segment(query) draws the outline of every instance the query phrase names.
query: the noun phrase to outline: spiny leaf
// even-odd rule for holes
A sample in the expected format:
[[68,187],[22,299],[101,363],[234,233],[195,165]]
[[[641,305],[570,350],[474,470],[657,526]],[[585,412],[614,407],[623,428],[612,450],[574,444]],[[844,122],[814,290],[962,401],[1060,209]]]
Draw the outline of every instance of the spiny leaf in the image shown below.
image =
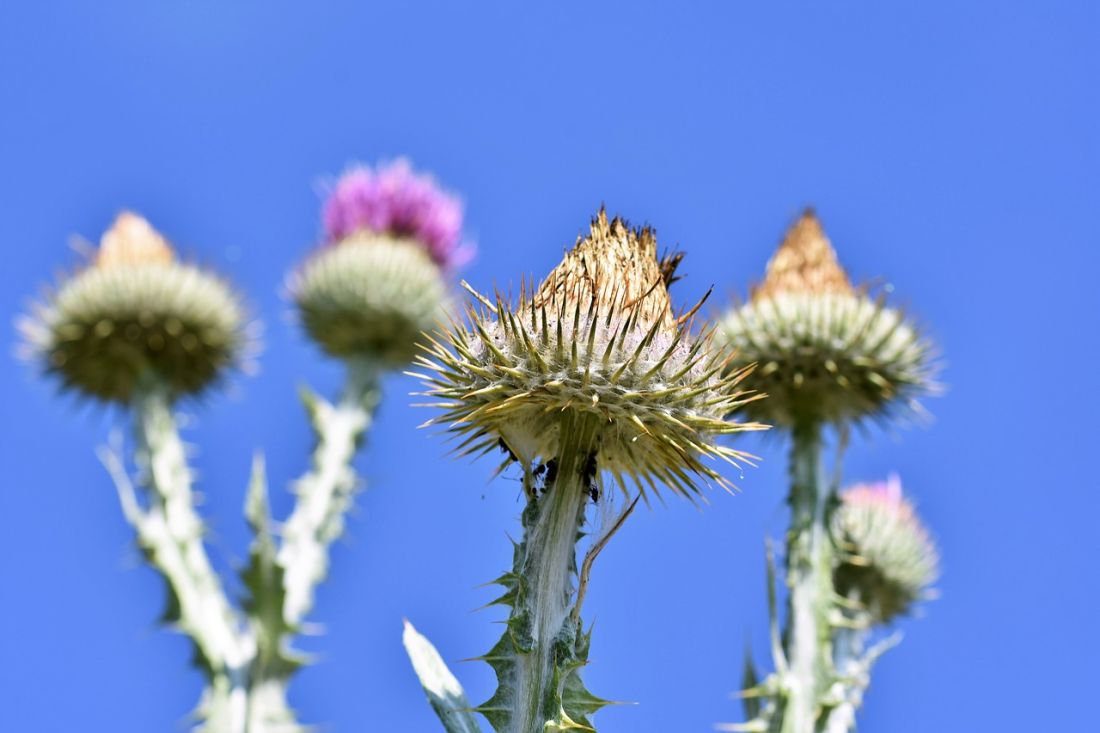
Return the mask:
[[442,722],[447,733],[480,733],[480,729],[462,688],[431,643],[406,620],[404,625],[403,642],[411,662],[430,703]]
[[285,622],[282,611],[285,597],[282,568],[276,561],[276,547],[271,528],[264,458],[259,452],[254,457],[245,507],[245,515],[255,537],[251,546],[249,563],[240,575],[247,592],[242,604],[253,623],[257,636],[259,677],[288,677],[304,660],[285,649],[284,639],[293,631]]

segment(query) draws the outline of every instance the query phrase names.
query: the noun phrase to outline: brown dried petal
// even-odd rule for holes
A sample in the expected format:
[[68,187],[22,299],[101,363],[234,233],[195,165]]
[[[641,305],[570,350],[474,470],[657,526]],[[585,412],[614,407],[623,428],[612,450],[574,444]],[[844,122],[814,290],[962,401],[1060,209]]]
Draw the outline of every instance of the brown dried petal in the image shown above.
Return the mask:
[[583,313],[595,299],[596,311],[628,313],[647,328],[658,322],[670,333],[675,331],[676,323],[667,288],[665,274],[658,259],[656,238],[651,228],[633,229],[618,216],[609,221],[603,208],[592,222],[589,237],[579,238],[575,246],[541,284],[534,298],[535,306],[571,312],[579,301]]
[[166,239],[159,233],[141,216],[131,212],[122,212],[116,219],[113,225],[102,237],[96,260],[96,267],[103,268],[126,265],[161,263],[165,264],[170,263],[175,259],[174,251]]
[[827,293],[852,294],[854,290],[816,216],[812,210],[806,210],[788,231],[784,240],[768,264],[764,281],[753,290],[752,299],[758,300],[770,297],[780,292],[823,294]]

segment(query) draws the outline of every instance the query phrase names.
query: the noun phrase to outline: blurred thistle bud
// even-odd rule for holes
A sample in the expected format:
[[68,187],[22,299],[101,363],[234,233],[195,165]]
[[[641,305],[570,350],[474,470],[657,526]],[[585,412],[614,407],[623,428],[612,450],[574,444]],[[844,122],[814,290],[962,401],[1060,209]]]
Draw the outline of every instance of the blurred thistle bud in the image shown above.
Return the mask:
[[620,218],[609,220],[602,209],[591,224],[589,236],[582,238],[538,287],[523,286],[516,307],[497,293],[495,302],[474,292],[482,307],[469,309],[469,327],[457,323],[430,348],[430,358],[418,357],[418,364],[435,372],[424,381],[446,412],[432,423],[444,424],[465,440],[462,449],[467,453],[487,452],[499,446],[526,466],[556,458],[561,449],[563,416],[568,412],[582,418],[595,417],[596,461],[589,470],[610,472],[625,493],[624,477],[635,479],[643,491],[661,482],[682,495],[694,495],[699,477],[725,486],[726,480],[702,460],[708,455],[733,463],[747,456],[717,442],[717,436],[764,427],[734,422],[725,417],[751,398],[738,386],[745,372],[725,370],[725,356],[713,347],[711,334],[693,335],[687,323],[699,306],[678,318],[673,312],[667,288],[680,256],[658,260],[654,231],[632,229]]
[[123,211],[102,238],[94,262],[67,279],[20,323],[28,352],[61,380],[63,386],[103,401],[129,402],[141,381],[154,378],[174,397],[199,393],[240,362],[248,344],[241,301],[224,281],[200,268],[179,262],[171,245],[139,215]]
[[840,504],[833,514],[832,530],[839,552],[833,579],[838,595],[861,602],[877,623],[885,623],[908,611],[912,604],[923,597],[938,575],[938,555],[934,544],[911,504],[903,495],[900,479],[896,475],[881,483],[856,485],[842,492]]
[[918,409],[917,397],[934,389],[932,347],[902,313],[852,286],[816,216],[808,209],[796,222],[769,263],[764,281],[753,290],[749,302],[733,310],[722,321],[718,332],[733,354],[731,364],[735,369],[754,362],[759,366],[745,383],[769,396],[749,406],[752,417],[788,427],[803,421],[841,423],[891,414],[900,408]]
[[440,189],[430,177],[416,174],[405,160],[373,170],[363,166],[351,169],[338,180],[323,209],[325,243],[292,275],[290,287],[306,332],[329,354],[340,358],[366,356],[396,368],[410,362],[422,332],[432,329],[445,313],[449,292],[446,276],[469,258],[471,251],[461,240],[462,208],[459,199]]

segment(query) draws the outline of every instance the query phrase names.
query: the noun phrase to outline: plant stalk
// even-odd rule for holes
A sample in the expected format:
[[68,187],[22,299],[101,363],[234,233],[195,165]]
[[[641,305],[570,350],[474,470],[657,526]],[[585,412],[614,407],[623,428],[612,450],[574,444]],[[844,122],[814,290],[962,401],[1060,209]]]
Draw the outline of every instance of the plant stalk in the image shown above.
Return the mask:
[[344,517],[357,487],[357,479],[351,464],[380,400],[379,367],[370,360],[349,361],[346,383],[340,400],[333,405],[311,394],[303,395],[317,438],[317,446],[313,454],[311,469],[296,482],[297,502],[282,531],[282,543],[276,559],[284,572],[283,581],[285,596],[283,607],[284,622],[292,629],[298,627],[313,605],[315,588],[327,575],[329,546],[343,531]]
[[135,501],[128,504],[127,513],[152,564],[165,577],[173,596],[174,621],[194,642],[208,681],[206,705],[208,730],[229,733],[245,733],[248,729],[248,669],[255,650],[255,640],[246,632],[241,617],[228,601],[203,545],[203,522],[194,509],[191,472],[187,464],[184,446],[179,436],[168,393],[159,383],[149,383],[136,394],[133,404],[134,423],[139,459],[145,466],[144,481],[147,490],[147,507],[141,509]]
[[787,540],[787,566],[789,593],[789,609],[786,634],[786,657],[789,664],[786,677],[787,694],[783,717],[782,733],[816,733],[821,700],[833,679],[830,618],[833,597],[832,570],[833,547],[827,523],[832,491],[825,479],[822,455],[823,451],[822,425],[816,422],[806,422],[795,426],[792,435],[791,471],[791,527]]
[[171,394],[155,380],[145,382],[132,401],[137,460],[143,468],[140,500],[118,450],[104,449],[100,455],[117,486],[123,511],[151,565],[165,578],[172,597],[167,617],[192,639],[207,683],[200,711],[206,733],[288,733],[301,730],[285,697],[289,678],[300,662],[289,648],[289,642],[313,604],[315,588],[327,573],[329,545],[339,536],[357,483],[351,464],[380,399],[379,370],[371,361],[351,362],[342,398],[334,405],[308,392],[304,397],[318,441],[311,469],[296,484],[298,498],[278,548],[270,530],[262,459],[256,462],[246,513],[257,537],[252,550],[252,562],[244,577],[251,595],[246,604],[247,618],[231,604],[203,546],[204,524],[195,509],[192,476],[173,413]]
[[575,612],[574,578],[578,571],[575,548],[581,534],[588,496],[596,465],[598,418],[568,410],[562,413],[558,455],[543,467],[541,491],[530,468],[526,469],[525,485],[529,488],[528,502],[523,514],[524,536],[515,553],[513,570],[498,581],[509,590],[499,601],[511,606],[506,632],[485,658],[497,673],[499,687],[492,698],[476,709],[486,715],[498,733],[544,733],[574,729],[593,730],[586,717],[607,703],[586,691],[579,677],[579,669],[587,662],[588,636],[583,632]]
[[533,522],[526,527],[525,543],[527,552],[523,569],[525,582],[529,595],[526,611],[529,615],[533,646],[532,653],[523,656],[517,677],[517,697],[514,732],[521,733],[543,730],[545,723],[559,718],[561,691],[557,689],[559,671],[554,649],[559,643],[572,646],[577,631],[571,620],[573,581],[577,568],[575,549],[583,522],[587,488],[584,484],[583,466],[594,449],[594,421],[578,417],[568,410],[562,420],[561,446],[557,460],[557,473],[554,481],[536,501],[541,505]]

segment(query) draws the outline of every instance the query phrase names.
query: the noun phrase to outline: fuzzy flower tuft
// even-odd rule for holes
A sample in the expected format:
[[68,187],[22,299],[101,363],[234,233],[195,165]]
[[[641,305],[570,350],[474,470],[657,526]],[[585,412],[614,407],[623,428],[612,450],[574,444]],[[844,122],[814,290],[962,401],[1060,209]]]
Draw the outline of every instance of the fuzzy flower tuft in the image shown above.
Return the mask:
[[500,446],[526,467],[552,460],[559,454],[566,417],[596,418],[597,432],[594,472],[607,471],[626,492],[624,478],[634,479],[643,490],[655,491],[659,482],[688,497],[697,492],[699,478],[725,485],[726,480],[702,460],[708,456],[735,462],[747,456],[717,442],[717,436],[764,427],[734,422],[725,417],[752,398],[738,386],[746,370],[727,371],[724,355],[712,347],[710,335],[693,336],[687,323],[694,311],[678,318],[673,312],[667,288],[679,257],[658,261],[656,237],[650,229],[634,230],[619,218],[609,220],[602,209],[584,236],[538,287],[524,287],[515,306],[498,292],[494,300],[474,293],[481,307],[469,309],[469,326],[455,322],[417,362],[434,375],[420,375],[445,413],[434,421],[464,439],[458,450],[467,453],[490,452]]
[[93,264],[74,274],[20,323],[28,352],[67,387],[99,400],[129,402],[142,382],[156,379],[176,397],[201,392],[242,359],[248,345],[243,310],[238,296],[219,278],[192,265],[179,262],[171,245],[140,216],[124,211],[103,236]]
[[425,248],[434,262],[444,269],[454,269],[468,260],[472,253],[469,247],[462,242],[463,211],[461,202],[457,197],[441,189],[430,176],[415,173],[408,161],[402,159],[374,170],[364,166],[354,167],[339,178],[323,209],[323,222],[326,241],[336,243],[359,232],[368,232],[415,240]]
[[917,398],[935,389],[932,346],[900,312],[852,287],[813,211],[806,211],[796,222],[769,263],[764,281],[753,289],[749,302],[731,311],[720,323],[719,335],[733,355],[731,363],[736,367],[756,363],[758,368],[745,383],[769,396],[749,407],[755,418],[789,427],[800,422],[852,422],[871,417],[886,417],[903,409],[918,410]]
[[841,494],[841,504],[833,514],[833,535],[840,551],[840,561],[834,574],[834,582],[838,594],[858,601],[868,609],[877,622],[885,623],[908,610],[914,602],[924,596],[938,575],[938,555],[934,544],[911,504],[903,495],[900,479],[894,474],[885,482],[852,486]]

